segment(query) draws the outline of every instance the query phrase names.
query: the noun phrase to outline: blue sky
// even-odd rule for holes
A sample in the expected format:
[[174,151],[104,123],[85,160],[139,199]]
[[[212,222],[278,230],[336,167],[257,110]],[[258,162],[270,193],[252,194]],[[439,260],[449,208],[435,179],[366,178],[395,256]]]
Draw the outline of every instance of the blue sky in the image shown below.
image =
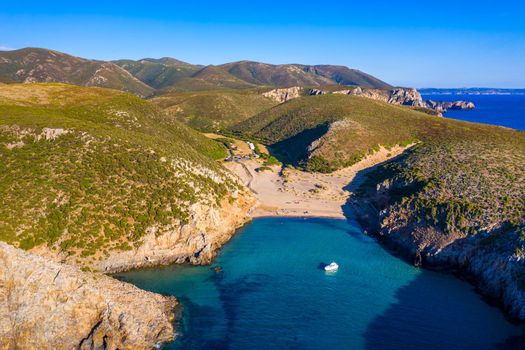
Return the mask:
[[466,86],[525,87],[525,1],[463,1],[459,0],[425,1],[368,1],[364,0],[330,1],[200,1],[102,1],[95,0],[82,2],[70,1],[22,1],[3,4],[0,9],[0,48],[45,47],[83,57],[97,59],[137,58],[170,56],[193,63],[216,64],[245,59],[275,63],[340,64],[365,71],[395,85],[422,87],[462,87]]

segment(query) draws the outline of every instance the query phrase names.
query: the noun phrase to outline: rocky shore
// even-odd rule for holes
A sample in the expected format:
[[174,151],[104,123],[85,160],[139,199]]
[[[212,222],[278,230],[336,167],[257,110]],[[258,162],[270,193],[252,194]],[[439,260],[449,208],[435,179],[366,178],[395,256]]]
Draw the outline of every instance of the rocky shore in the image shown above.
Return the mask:
[[220,207],[207,206],[199,204],[193,205],[191,218],[188,224],[177,227],[161,235],[157,235],[155,230],[151,230],[144,238],[143,244],[139,247],[129,251],[115,252],[105,259],[97,263],[94,268],[105,273],[115,273],[137,268],[149,267],[174,263],[209,264],[222,246],[234,235],[235,231],[249,220],[249,214],[256,203],[256,199],[246,192],[238,197],[233,204],[224,199]]
[[415,266],[456,273],[475,284],[479,291],[484,295],[500,303],[505,312],[512,318],[521,321],[525,321],[525,294],[523,290],[523,257],[517,257],[514,253],[514,248],[504,238],[505,233],[499,228],[495,228],[493,232],[473,236],[454,232],[445,233],[438,227],[431,225],[422,220],[418,223],[405,224],[405,220],[399,218],[405,214],[397,212],[388,205],[391,195],[396,191],[395,186],[388,182],[379,185],[365,196],[351,197],[350,202],[357,219],[367,234],[374,236],[386,247],[415,265]]
[[57,263],[0,242],[0,349],[150,349],[161,343],[173,340],[175,336],[174,324],[174,308],[177,304],[176,299],[144,291],[131,285],[100,274],[85,273],[73,266]]
[[31,254],[0,241],[0,349],[22,348],[27,349],[41,349],[44,343],[51,349],[150,349],[159,344],[173,340],[176,335],[174,324],[174,308],[177,304],[176,299],[144,291],[99,273],[80,271],[81,266],[90,270],[111,273],[137,268],[173,263],[205,264],[210,262],[222,245],[228,241],[239,227],[249,220],[249,214],[256,202],[255,198],[244,190],[232,204],[226,199],[217,206],[199,203],[192,206],[190,222],[160,235],[153,229],[145,237],[142,245],[132,250],[116,252],[92,265],[85,266],[78,261],[49,249],[37,248]]

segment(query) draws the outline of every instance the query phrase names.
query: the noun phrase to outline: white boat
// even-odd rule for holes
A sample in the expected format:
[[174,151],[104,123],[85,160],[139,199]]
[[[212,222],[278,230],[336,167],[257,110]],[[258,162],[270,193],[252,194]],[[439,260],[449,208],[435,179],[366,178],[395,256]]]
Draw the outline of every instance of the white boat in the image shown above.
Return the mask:
[[333,262],[330,264],[325,266],[324,269],[326,271],[332,272],[337,271],[339,266],[338,265],[337,263]]

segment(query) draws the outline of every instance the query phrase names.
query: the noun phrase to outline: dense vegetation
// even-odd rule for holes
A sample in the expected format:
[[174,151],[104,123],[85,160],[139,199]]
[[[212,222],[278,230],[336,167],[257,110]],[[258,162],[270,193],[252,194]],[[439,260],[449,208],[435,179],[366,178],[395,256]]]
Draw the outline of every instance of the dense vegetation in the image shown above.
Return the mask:
[[208,91],[165,94],[154,98],[151,101],[158,106],[163,109],[170,115],[198,130],[208,132],[222,130],[236,123],[240,122],[274,106],[276,102],[259,94],[254,90],[242,90],[240,91]]
[[58,84],[0,85],[0,239],[27,249],[43,244],[54,250],[81,257],[100,258],[115,249],[125,250],[141,244],[141,238],[154,226],[158,233],[174,228],[188,221],[189,205],[199,202],[213,207],[239,187],[212,159],[227,156],[223,146],[202,136],[162,113],[152,104],[131,95],[101,88],[84,88]]
[[476,234],[500,229],[506,232],[522,232],[522,236],[516,236],[520,248],[525,238],[524,224],[525,208],[525,133],[485,125],[472,128],[449,129],[434,138],[418,145],[396,162],[388,163],[378,168],[371,173],[358,192],[360,196],[366,197],[377,191],[378,185],[385,186],[390,194],[387,203],[376,204],[379,210],[388,207],[389,225],[404,227],[416,224],[435,227],[445,234]]

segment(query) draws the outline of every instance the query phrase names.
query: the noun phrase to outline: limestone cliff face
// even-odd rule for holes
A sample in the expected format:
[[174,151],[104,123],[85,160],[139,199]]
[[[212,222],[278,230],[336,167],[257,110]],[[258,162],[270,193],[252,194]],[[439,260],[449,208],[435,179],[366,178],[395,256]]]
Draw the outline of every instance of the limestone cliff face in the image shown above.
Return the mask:
[[334,91],[334,94],[345,94],[365,97],[381,101],[392,104],[419,107],[428,107],[425,101],[423,101],[422,97],[416,89],[410,88],[395,88],[390,90],[372,89],[362,89],[361,86],[353,89]]
[[94,268],[107,273],[118,272],[134,268],[173,263],[181,263],[204,264],[210,263],[220,247],[232,237],[236,229],[244,224],[249,218],[250,210],[255,206],[256,200],[251,194],[246,193],[237,197],[236,202],[230,203],[225,198],[219,207],[215,207],[198,204],[192,206],[192,215],[189,223],[162,234],[158,236],[154,229],[144,238],[144,242],[139,248],[129,251],[112,253],[110,257],[99,262]]
[[294,87],[274,89],[269,91],[262,94],[264,96],[272,99],[280,103],[282,103],[295,98],[300,97],[303,90],[303,88],[296,86]]
[[441,101],[437,102],[432,100],[429,100],[426,102],[429,107],[437,111],[441,112],[445,112],[450,109],[451,110],[470,110],[475,109],[475,105],[473,102],[463,101],[445,102]]
[[161,343],[174,339],[175,335],[172,323],[174,317],[173,310],[176,304],[176,299],[144,291],[133,286],[99,274],[85,273],[74,267],[53,262],[43,257],[28,253],[0,241],[0,349],[150,349]]

